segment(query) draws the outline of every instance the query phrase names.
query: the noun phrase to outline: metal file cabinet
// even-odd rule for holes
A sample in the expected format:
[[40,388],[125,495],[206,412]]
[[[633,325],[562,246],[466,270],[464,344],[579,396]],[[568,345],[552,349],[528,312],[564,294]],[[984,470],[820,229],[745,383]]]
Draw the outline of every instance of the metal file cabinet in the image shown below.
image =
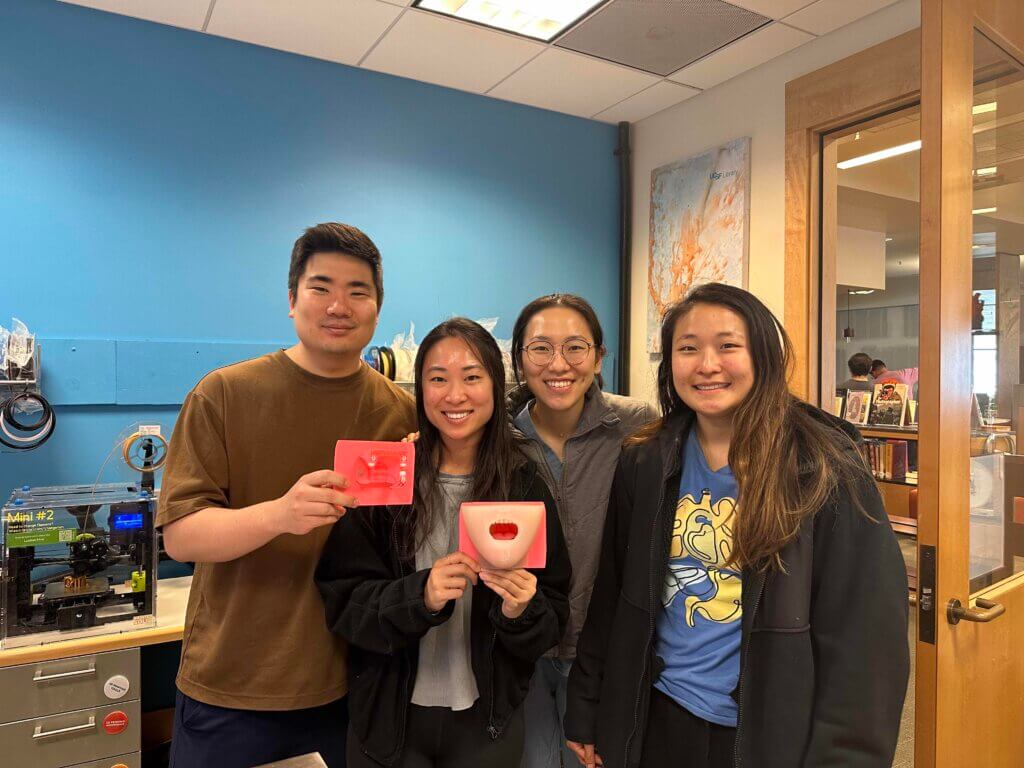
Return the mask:
[[136,768],[140,767],[141,717],[140,694],[140,653],[138,648],[58,659],[0,669],[0,763],[11,768]]

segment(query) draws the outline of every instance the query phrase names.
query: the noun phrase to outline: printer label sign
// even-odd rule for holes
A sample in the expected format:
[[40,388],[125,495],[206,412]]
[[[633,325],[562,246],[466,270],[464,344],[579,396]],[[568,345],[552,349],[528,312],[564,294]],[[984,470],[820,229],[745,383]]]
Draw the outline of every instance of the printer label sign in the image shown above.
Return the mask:
[[103,721],[103,727],[106,733],[114,735],[119,734],[126,730],[128,726],[128,719],[126,714],[122,711],[113,711],[106,716]]
[[124,675],[117,675],[108,679],[104,686],[104,693],[108,699],[120,699],[128,692],[130,685],[129,680]]

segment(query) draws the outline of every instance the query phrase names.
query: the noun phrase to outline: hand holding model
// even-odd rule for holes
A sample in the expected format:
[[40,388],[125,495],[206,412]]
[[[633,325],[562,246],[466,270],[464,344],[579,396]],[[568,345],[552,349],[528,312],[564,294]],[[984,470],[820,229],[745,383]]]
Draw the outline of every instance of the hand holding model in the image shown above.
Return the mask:
[[346,507],[358,507],[358,499],[341,491],[349,484],[345,477],[331,470],[320,470],[302,476],[284,495],[271,504],[267,514],[267,522],[270,528],[278,533],[305,534],[320,526],[331,525],[346,513]]
[[480,565],[469,556],[457,551],[437,560],[431,569],[424,591],[424,599],[427,609],[435,613],[441,611],[449,600],[455,600],[461,598],[468,583],[477,584]]
[[502,613],[507,619],[515,619],[521,616],[530,601],[536,593],[537,587],[537,579],[535,575],[524,569],[517,569],[504,571],[480,571],[480,578],[503,600]]

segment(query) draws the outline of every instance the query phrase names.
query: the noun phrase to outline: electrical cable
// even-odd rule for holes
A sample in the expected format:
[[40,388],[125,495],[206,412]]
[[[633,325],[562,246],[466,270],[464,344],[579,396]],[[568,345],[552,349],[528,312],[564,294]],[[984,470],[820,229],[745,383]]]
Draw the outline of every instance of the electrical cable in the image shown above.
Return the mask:
[[18,432],[31,432],[37,428],[22,425],[15,419],[8,416],[13,413],[13,400],[21,395],[6,399],[0,408],[0,444],[12,449],[20,451],[32,450],[41,446],[52,436],[56,426],[56,413],[50,404],[40,394],[31,394],[30,397],[38,402],[43,406],[45,419],[36,433],[25,436],[14,434],[11,428]]
[[[35,431],[48,422],[52,409],[48,401],[40,395],[26,391],[8,398],[3,404],[3,411],[6,421],[17,430],[25,432]],[[14,412],[14,404],[21,401],[33,401],[39,404],[42,410],[42,415],[39,420],[31,424],[24,424],[18,420]]]
[[137,421],[132,423],[121,431],[114,440],[111,448],[102,463],[92,486],[92,493],[94,494],[101,480],[106,467],[112,457],[119,448],[123,449],[123,442],[140,428],[141,422]]

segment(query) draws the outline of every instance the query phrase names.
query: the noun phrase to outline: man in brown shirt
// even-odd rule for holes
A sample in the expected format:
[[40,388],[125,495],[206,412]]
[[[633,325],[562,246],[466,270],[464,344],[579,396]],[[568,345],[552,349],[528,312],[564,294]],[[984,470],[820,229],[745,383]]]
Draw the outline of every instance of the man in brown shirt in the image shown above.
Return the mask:
[[187,609],[171,752],[171,768],[243,768],[310,752],[320,752],[330,767],[344,766],[347,711],[346,649],[342,640],[328,632],[313,573],[330,526],[343,514],[359,514],[358,500],[345,492],[346,479],[330,470],[337,439],[397,440],[415,429],[415,403],[409,395],[361,362],[361,354],[374,332],[383,295],[380,253],[369,238],[355,227],[331,223],[309,228],[294,244],[289,275],[289,305],[299,342],[292,348],[212,371],[187,396],[175,426],[162,484],[158,517],[167,551],[175,559],[197,563]]

